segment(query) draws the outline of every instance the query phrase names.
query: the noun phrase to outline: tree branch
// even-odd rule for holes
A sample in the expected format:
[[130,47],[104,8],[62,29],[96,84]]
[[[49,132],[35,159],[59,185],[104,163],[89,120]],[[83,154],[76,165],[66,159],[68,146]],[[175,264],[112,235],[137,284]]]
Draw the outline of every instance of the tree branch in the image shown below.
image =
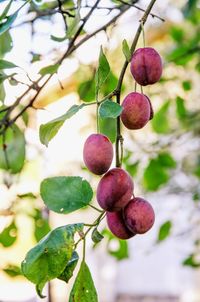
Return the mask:
[[[144,13],[143,16],[140,21],[140,25],[138,27],[133,41],[131,47],[131,53],[132,55],[135,49],[141,33],[142,31],[142,27],[141,23],[144,25],[146,23],[147,19],[150,14],[151,10],[153,7],[156,1],[157,0],[151,0],[151,1]],[[116,147],[116,167],[121,167],[122,162],[123,146],[123,140],[121,135],[120,122],[120,117],[118,117],[117,120],[117,128]],[[118,104],[120,104],[121,92],[122,84],[127,67],[129,63],[126,59],[125,61],[121,71],[116,89],[116,100]]]
[[[134,4],[131,4],[125,1],[121,0],[119,0],[120,2],[129,6],[132,7],[136,8],[136,9],[141,11],[144,12],[145,12],[145,9],[142,8]],[[163,22],[165,22],[165,19],[160,17],[160,16],[157,15],[153,13],[148,14],[153,18],[156,18]],[[137,2],[139,1],[134,1]]]
[[61,14],[63,19],[66,32],[67,32],[68,28],[66,19],[62,8],[62,4],[61,0],[57,0],[59,9],[59,11]]
[[[4,124],[4,128],[0,133],[0,135],[19,118],[29,107],[31,107],[41,91],[46,85],[49,81],[53,75],[52,73],[41,86],[38,86],[40,81],[45,77],[43,76],[42,76],[35,82],[16,100],[13,105],[11,105],[3,119],[3,120],[0,121],[0,124]],[[124,5],[121,9],[120,13],[119,13],[104,25],[92,33],[88,35],[83,38],[76,44],[74,44],[74,43],[79,35],[78,32],[80,33],[88,19],[94,10],[94,5],[88,14],[87,14],[77,32],[73,38],[70,42],[67,50],[64,54],[55,64],[60,64],[77,49],[84,43],[101,31],[104,30],[112,24],[117,21],[118,18],[127,11],[129,7]],[[31,90],[32,89],[33,89],[37,90],[35,95],[34,96],[30,101],[14,118],[9,121],[8,120],[9,117],[11,113],[17,106],[21,101]],[[112,93],[109,94],[110,97],[114,95],[113,91]],[[97,6],[100,0],[98,0],[95,5]]]

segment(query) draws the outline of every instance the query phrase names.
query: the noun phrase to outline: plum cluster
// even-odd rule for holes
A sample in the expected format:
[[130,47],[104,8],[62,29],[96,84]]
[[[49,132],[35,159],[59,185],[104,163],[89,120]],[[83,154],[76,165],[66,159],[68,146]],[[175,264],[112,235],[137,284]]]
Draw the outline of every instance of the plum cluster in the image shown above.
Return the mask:
[[84,143],[83,154],[84,161],[88,169],[96,175],[100,175],[104,174],[99,183],[97,189],[97,200],[101,208],[106,211],[107,221],[108,227],[115,236],[121,239],[128,239],[137,234],[142,234],[148,231],[153,225],[155,217],[153,209],[147,201],[139,197],[134,197],[133,195],[134,185],[131,177],[123,168],[114,168],[109,170],[113,159],[113,146],[109,139],[105,135],[99,134],[91,134]]
[[[133,55],[131,61],[131,72],[136,82],[142,86],[150,85],[156,83],[160,79],[162,72],[162,64],[161,57],[155,49],[148,47],[137,49]],[[122,103],[123,111],[121,115],[121,119],[126,128],[131,129],[140,129],[144,127],[153,117],[153,110],[151,102],[149,98],[145,94],[134,92],[130,92],[125,98]]]
[[[113,168],[109,170],[113,159],[113,147],[108,137],[102,134],[92,134],[86,139],[83,150],[83,157],[85,164],[90,171],[97,175],[103,175],[99,182],[97,189],[97,200],[101,208],[106,211],[107,223],[109,228],[114,235],[121,239],[128,239],[137,234],[144,234],[153,226],[155,218],[154,210],[148,201],[140,197],[135,197],[133,193],[134,185],[131,177],[123,168]],[[136,82],[143,86],[156,83],[160,79],[162,71],[162,63],[159,54],[152,48],[145,48],[137,49],[132,57],[131,64],[131,72]],[[123,110],[121,114],[121,119],[126,128],[131,129],[140,129],[144,127],[149,120],[153,118],[153,109],[149,99],[145,94],[134,92],[130,92],[125,98],[122,104]]]

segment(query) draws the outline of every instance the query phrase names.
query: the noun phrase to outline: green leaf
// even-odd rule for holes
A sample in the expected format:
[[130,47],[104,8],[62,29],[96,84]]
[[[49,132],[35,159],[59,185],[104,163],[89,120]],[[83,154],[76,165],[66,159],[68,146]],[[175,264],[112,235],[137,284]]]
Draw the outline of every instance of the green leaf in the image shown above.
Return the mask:
[[92,80],[88,80],[81,83],[80,84],[78,88],[78,92],[80,99],[84,101],[85,102],[89,102],[94,101],[95,97],[95,83],[94,79],[90,79]]
[[81,6],[81,1],[79,0],[77,2],[76,14],[74,18],[72,19],[71,23],[69,23],[67,31],[67,38],[69,38],[69,39],[73,37],[76,32],[77,32],[81,18],[80,12]]
[[0,35],[0,58],[1,58],[8,52],[12,49],[12,45],[13,45],[11,36],[9,32],[8,31],[4,33],[5,34]]
[[100,88],[101,88],[103,84],[106,80],[110,72],[110,67],[106,57],[103,52],[102,47],[101,48],[99,58],[99,63],[97,71],[95,76],[96,96],[97,98]]
[[92,188],[88,182],[80,177],[66,177],[56,177],[48,178],[42,181],[40,189],[41,196],[46,206],[51,210],[55,212],[60,213],[66,214],[72,212],[88,205],[92,198],[93,194]]
[[7,69],[14,68],[18,67],[18,66],[11,62],[4,60],[0,59],[0,70],[3,69]]
[[116,120],[112,118],[99,118],[100,128],[100,133],[101,133],[107,136],[111,141],[113,143],[115,142],[117,133],[116,124]]
[[39,295],[42,297],[42,290],[46,282],[58,277],[61,275],[72,256],[74,244],[74,236],[76,232],[80,232],[83,228],[83,224],[74,224],[70,225],[59,227],[52,231],[27,253],[25,260],[22,262],[21,266],[22,272],[26,278],[35,284]]
[[171,155],[172,154],[170,154],[166,152],[161,152],[163,153],[158,154],[157,160],[160,164],[162,167],[171,168],[175,168],[176,166],[176,162]]
[[150,161],[144,172],[143,179],[144,185],[147,190],[152,191],[156,191],[161,185],[166,183],[169,179],[169,175],[168,170],[176,167],[176,162],[170,154],[166,152],[161,152],[163,153],[158,154],[156,158],[150,160]]
[[25,158],[25,140],[24,135],[21,131],[16,125],[12,125],[12,128],[8,128],[6,131],[5,136],[5,143],[1,134],[0,138],[0,168],[5,170],[9,170],[13,174],[17,173],[21,171],[23,167]]
[[185,103],[184,99],[180,98],[182,97],[177,96],[176,101],[176,113],[177,117],[181,120],[184,120],[185,119],[187,115],[187,111],[185,107]]
[[194,171],[194,175],[196,175],[199,179],[200,177],[200,162],[195,169]]
[[140,162],[138,161],[134,162],[136,163],[125,163],[126,170],[131,176],[135,176],[137,174],[138,168]]
[[2,84],[5,80],[9,78],[10,77],[3,72],[1,72],[0,75],[0,84]]
[[158,242],[165,240],[170,234],[171,233],[172,223],[171,221],[167,221],[163,224],[162,224],[159,230],[158,237]]
[[79,258],[78,253],[75,251],[74,250],[71,258],[67,264],[64,270],[60,276],[57,278],[59,279],[66,282],[67,284],[69,280],[70,280],[73,275],[73,273],[77,265]]
[[182,82],[182,86],[185,91],[190,91],[192,88],[192,82],[188,80],[189,81],[184,81]]
[[34,216],[35,227],[34,231],[34,235],[37,242],[39,242],[43,237],[49,233],[51,229],[50,228],[48,220],[48,218],[44,218],[42,215],[41,211],[40,211],[36,209],[36,212]]
[[0,84],[0,100],[3,104],[6,96],[5,87],[4,89],[4,84]]
[[183,42],[184,34],[184,30],[182,28],[178,27],[171,27],[170,32],[171,37],[178,43],[179,43]]
[[161,134],[166,134],[170,132],[169,114],[168,113],[169,109],[170,101],[168,101],[164,103],[160,109],[154,116],[154,117],[151,122],[152,126],[154,131]]
[[[27,110],[23,112],[21,116],[22,119],[26,127],[27,126],[28,126],[29,119],[29,115],[27,111]],[[25,106],[24,106],[20,104],[19,107],[20,111],[24,109]]]
[[31,53],[32,55],[31,63],[33,63],[39,61],[41,57],[41,55],[36,53]]
[[16,196],[22,199],[27,198],[31,199],[35,199],[38,197],[31,192],[27,192],[29,193],[19,194]]
[[39,134],[40,132],[40,139],[41,143],[47,146],[48,146],[49,141],[57,134],[59,130],[67,119],[71,118],[74,115],[82,108],[84,107],[84,104],[80,104],[82,105],[74,105],[63,115],[45,124],[42,124],[40,127]]
[[7,17],[5,21],[1,22],[0,23],[0,35],[4,33],[9,29],[16,19],[18,14],[18,11],[13,14]]
[[156,159],[151,159],[149,163],[144,172],[143,179],[144,186],[147,190],[151,191],[155,191],[159,189],[160,186],[168,182],[169,178],[169,175],[166,169],[162,167],[162,166],[158,160]]
[[200,192],[196,191],[198,192],[193,193],[193,194],[192,198],[195,203],[200,201]]
[[119,261],[129,258],[128,249],[128,244],[126,240],[122,240],[120,238],[118,241],[118,248],[115,250],[111,250],[110,248],[109,253],[109,254],[116,258]]
[[99,229],[95,228],[94,229],[92,233],[91,237],[94,243],[96,244],[100,242],[101,242],[104,237],[98,230]]
[[[22,6],[18,8],[16,12],[9,16],[6,16],[0,20],[0,35],[4,33],[9,29],[16,19],[20,10],[29,2],[31,2],[27,0],[26,2],[25,0],[25,3],[21,5]],[[5,11],[3,13],[5,16]],[[9,6],[8,9],[9,11]]]
[[13,78],[9,78],[9,81],[10,85],[15,86],[19,85],[18,84],[18,81],[17,80]]
[[35,221],[35,228],[34,235],[36,239],[37,243],[38,242],[50,231],[50,227],[47,219],[41,218],[36,220]]
[[7,75],[3,72],[0,72],[0,84],[4,82],[6,80],[10,78],[16,74],[17,73],[13,73],[9,75]]
[[[115,90],[116,86],[117,86],[118,80],[117,76],[111,71],[110,72],[106,80],[102,86],[101,90],[103,95],[108,95],[111,91]],[[122,93],[124,90],[124,85],[122,85]]]
[[117,118],[121,113],[123,109],[122,108],[120,105],[110,100],[105,100],[101,105],[99,109],[99,114],[101,118]]
[[[192,42],[185,44],[178,44],[179,46],[174,49],[167,57],[168,61],[173,61],[178,65],[186,65],[193,57],[196,51],[197,52],[198,52],[198,48],[197,47],[195,51],[195,46],[190,43]],[[190,50],[193,49],[194,49],[194,51]]]
[[189,266],[193,268],[199,268],[200,266],[200,262],[197,262],[195,258],[195,256],[196,255],[192,254],[190,255],[185,259],[184,260],[182,263],[184,266]]
[[131,60],[131,56],[132,57],[130,49],[126,40],[125,38],[122,43],[122,49],[125,57],[128,62],[132,61]]
[[20,267],[13,265],[7,265],[4,269],[3,267],[3,271],[8,275],[11,277],[15,277],[23,275],[22,274]]
[[10,0],[9,3],[8,3],[0,16],[0,21],[4,19],[5,17],[6,19],[7,13],[8,13],[10,8],[13,1],[14,0]]
[[86,263],[83,261],[81,264],[81,266],[77,276],[71,292],[70,295],[69,302],[98,302],[97,292],[96,291],[92,277],[88,267]]
[[43,76],[48,74],[52,74],[56,73],[60,65],[61,64],[53,64],[55,65],[50,65],[43,68],[39,71],[39,75],[40,74]]
[[13,220],[10,225],[3,230],[0,234],[0,242],[4,247],[8,247],[12,246],[15,242],[17,238],[17,227],[14,220]]
[[64,37],[57,37],[53,35],[51,35],[51,39],[54,41],[58,42],[62,42],[66,40],[67,38],[66,34]]
[[[119,261],[129,258],[129,253],[128,244],[126,240],[123,240],[119,239],[112,234],[108,229],[104,229],[102,233],[105,237],[107,237],[108,242],[107,247],[107,249],[108,253]],[[114,248],[113,250],[113,243],[115,243]]]

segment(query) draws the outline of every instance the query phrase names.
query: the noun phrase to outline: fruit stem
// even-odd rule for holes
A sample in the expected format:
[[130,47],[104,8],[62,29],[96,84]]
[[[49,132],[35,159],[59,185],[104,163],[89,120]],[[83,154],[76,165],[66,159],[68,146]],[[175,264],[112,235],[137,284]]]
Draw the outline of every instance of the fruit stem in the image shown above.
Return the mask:
[[97,211],[101,213],[104,211],[100,209],[99,209],[96,207],[90,204],[89,205],[90,207]]
[[99,100],[99,96],[97,91],[96,98],[96,121],[97,125],[96,123],[97,131],[97,133],[100,133],[99,120],[99,104],[100,106]]
[[139,21],[141,22],[142,33],[143,39],[143,46],[145,49],[145,34],[144,25],[144,21],[143,20]]
[[74,250],[75,250],[78,244],[83,240],[85,240],[85,239],[87,235],[93,227],[95,227],[99,225],[101,221],[105,218],[106,214],[105,210],[104,212],[103,210],[102,212],[94,222],[95,223],[93,223],[90,225],[84,224],[85,226],[89,226],[89,227],[83,235],[74,245]]
[[99,117],[99,104],[97,100],[96,114],[96,118],[97,126],[96,124],[97,128],[97,133],[100,133]]
[[[115,148],[116,154],[116,167],[121,167],[123,158],[123,138],[121,134],[121,130],[120,117],[117,117],[117,132]],[[116,101],[119,105],[120,103],[120,91],[116,91]]]
[[135,80],[135,93],[137,90],[137,82]]
[[[143,28],[152,9],[156,1],[157,0],[151,0],[141,19],[134,38],[130,49],[132,55],[135,49],[141,33],[143,30],[143,36],[144,42],[145,44],[144,33]],[[115,149],[116,149],[116,167],[121,167],[122,162],[123,158],[123,137],[121,136],[120,127],[120,117],[117,117],[117,133]],[[122,84],[129,62],[128,60],[125,60],[124,64],[121,71],[115,92],[116,98],[117,103],[120,104],[120,99]],[[121,151],[121,155],[120,157],[119,147],[120,146]]]

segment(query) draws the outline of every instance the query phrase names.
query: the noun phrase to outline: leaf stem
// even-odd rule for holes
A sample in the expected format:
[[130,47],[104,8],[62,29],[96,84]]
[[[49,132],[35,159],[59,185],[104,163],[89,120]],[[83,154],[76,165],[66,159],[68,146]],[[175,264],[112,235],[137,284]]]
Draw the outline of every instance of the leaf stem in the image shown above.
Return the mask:
[[85,261],[86,251],[86,239],[84,236],[83,241],[83,261]]
[[95,227],[99,225],[101,221],[105,218],[106,213],[107,212],[103,211],[102,212],[94,222],[95,223],[90,224],[92,225],[85,224],[83,225],[88,226],[88,228],[81,238],[74,244],[74,249],[76,249],[77,245],[83,240],[84,240],[93,227]]
[[144,24],[142,20],[141,21],[142,32],[143,40],[143,46],[145,49],[145,43],[146,45],[145,40],[145,35]]

